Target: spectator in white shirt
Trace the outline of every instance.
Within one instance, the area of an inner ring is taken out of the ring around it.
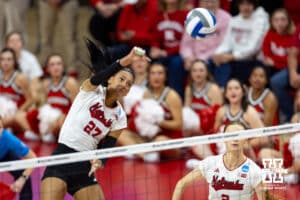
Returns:
[[[7,34],[7,35],[5,39],[6,46],[14,50],[16,54],[21,72],[30,79],[31,83],[30,85],[33,99],[36,101],[38,100],[38,93],[39,79],[43,74],[43,72],[39,63],[35,55],[28,51],[28,50],[24,49],[24,39],[21,33],[22,32],[14,31]]]
[[[246,83],[253,67],[257,64],[256,57],[260,50],[262,44],[262,40],[269,27],[269,22],[268,15],[262,7],[256,8],[256,0],[239,0],[237,3],[239,10],[239,14],[233,18],[230,22],[224,38],[221,44],[217,49],[210,64],[210,68],[217,82],[220,86],[224,86],[230,77],[239,79],[243,82]]]

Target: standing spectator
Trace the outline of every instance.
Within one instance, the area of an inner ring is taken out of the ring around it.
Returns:
[[[239,11],[239,15],[232,18],[222,43],[217,49],[210,65],[210,68],[218,84],[223,87],[231,76],[239,79],[243,81],[243,82],[247,82],[249,76],[252,68],[256,65],[257,61],[255,59],[260,50],[263,38],[265,34],[269,27],[268,16],[264,9],[260,7],[256,8],[256,0],[239,0],[238,3]]]
[[[294,25],[287,11],[283,8],[279,8],[272,13],[271,18],[271,25],[270,29],[267,33],[263,41],[262,51],[263,53],[263,63],[267,66],[268,74],[271,77],[278,72],[287,67],[287,53],[288,49],[292,46],[292,40],[295,29]]]
[[[11,161],[20,160],[20,158],[29,159],[35,158],[36,156],[34,152],[26,145],[9,131],[3,128],[3,124],[0,116],[0,145],[1,149],[0,154],[0,162],[6,162]],[[20,193],[20,200],[31,200],[33,199],[32,195],[32,191],[31,182],[30,176],[33,170],[32,168],[29,168],[24,170],[20,170],[9,172],[13,175],[14,179],[14,183],[10,186],[11,190],[15,192]]]
[[[300,87],[300,65],[299,67],[300,59],[300,25],[298,25],[296,29],[296,31],[294,35],[292,47],[288,50],[288,69],[285,69],[281,71],[275,75],[271,78],[271,86],[274,92],[278,99],[279,103],[279,108],[282,113],[285,117],[284,121],[288,122],[290,121],[293,114],[293,98],[290,93],[292,88],[295,89],[299,89]]]
[[[215,32],[208,37],[202,40],[196,40],[191,37],[186,33],[183,36],[181,43],[180,50],[180,54],[184,60],[184,65],[186,70],[189,70],[192,62],[198,59],[206,61],[211,58],[216,49],[221,43],[223,39],[231,17],[229,13],[221,9],[220,8],[220,0],[201,0],[198,6],[209,9],[215,14],[217,22],[223,22],[221,23],[217,23]]]
[[[43,72],[39,63],[35,55],[28,51],[28,50],[24,49],[24,40],[23,36],[21,32],[13,31],[8,34],[5,39],[6,47],[10,48],[14,50],[16,54],[21,72],[29,79],[30,79],[30,87],[33,100],[36,104],[38,102],[39,96],[38,92],[39,88],[39,79],[43,74]]]
[[[116,33],[115,35],[118,20],[119,18],[120,12],[123,5],[121,0],[90,0],[91,5],[94,7],[95,12],[89,22],[89,30],[92,36],[103,45],[108,46],[115,44],[117,42]]]
[[[148,51],[150,47],[153,35],[151,33],[151,26],[155,17],[157,14],[157,1],[149,0],[137,0],[136,4],[128,4],[124,6],[120,14],[119,20],[117,26],[117,35],[118,41],[122,44],[110,46],[108,50],[113,58],[120,58],[126,55],[130,50],[134,46],[140,46]]]
[[[59,22],[63,27],[61,31],[64,43],[66,59],[66,63],[68,67],[67,71],[72,75],[76,76],[78,72],[75,70],[77,58],[76,51],[76,35],[77,17],[79,6],[77,0],[40,0],[39,3],[40,28],[41,46],[40,58],[43,63],[49,54],[53,53],[54,31],[56,26]]]
[[[169,86],[175,89],[181,96],[183,99],[184,93],[184,89],[185,79],[187,74],[184,68],[182,59],[179,53],[179,48],[183,33],[184,33],[184,21],[188,12],[185,8],[185,0],[176,0],[172,1],[164,0],[158,0],[159,7],[160,13],[156,16],[153,27],[153,38],[150,51],[150,57],[153,59],[157,59],[161,61],[168,69],[168,80]]]
[[[25,15],[27,10],[29,6],[30,0],[0,0],[0,49],[2,49],[4,44],[2,44],[3,41],[6,34],[12,31],[19,31],[23,34],[25,34],[25,21],[26,17]]]

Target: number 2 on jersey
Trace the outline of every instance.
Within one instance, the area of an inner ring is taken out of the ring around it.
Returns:
[[[95,123],[93,121],[89,121],[89,123],[85,126],[83,130],[89,135],[93,136],[91,137],[96,137],[102,133],[102,132],[99,127],[97,127]]]

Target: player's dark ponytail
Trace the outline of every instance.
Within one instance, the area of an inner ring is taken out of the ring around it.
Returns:
[[[86,38],[86,44],[90,57],[90,61],[91,65],[87,64],[85,64],[94,74],[91,78],[90,80],[93,85],[100,85],[100,84],[106,87],[108,84],[108,79],[123,68],[118,61],[112,63],[112,59],[110,55],[106,49],[104,47],[100,47],[93,43],[90,39]]]

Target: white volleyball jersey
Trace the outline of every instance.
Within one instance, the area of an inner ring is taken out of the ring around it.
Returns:
[[[97,91],[92,91],[86,92],[81,89],[75,99],[61,129],[59,137],[59,143],[62,143],[78,151],[84,151],[97,149],[97,146],[100,140],[104,138],[110,131],[114,131],[122,129],[127,127],[126,115],[121,106],[119,102],[115,108],[106,107],[104,102],[106,93],[104,88],[101,86],[99,86]]]
[[[220,155],[208,157],[200,162],[199,167],[200,171],[207,181],[209,185],[209,195],[208,199],[211,200],[221,199],[228,200],[252,200],[255,188],[258,184],[262,182],[262,178],[261,169],[253,161],[248,158],[237,168],[233,170],[227,169],[224,165],[223,158],[223,154]]]

